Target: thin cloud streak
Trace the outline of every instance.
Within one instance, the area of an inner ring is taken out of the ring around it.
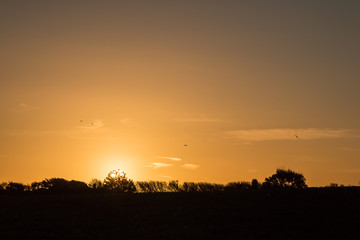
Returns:
[[[152,163],[149,165],[144,166],[147,167],[155,169],[167,167],[170,167],[174,165],[172,164],[164,163],[156,162],[154,163]]]
[[[181,158],[173,157],[164,157],[158,156],[155,158],[164,159],[175,161],[181,161],[182,159]]]
[[[134,119],[130,118],[122,118],[120,121],[122,125],[126,126],[130,126],[134,125]]]
[[[354,169],[347,169],[343,170],[343,172],[350,173],[356,173],[354,174],[360,173],[360,169],[358,168]]]
[[[326,139],[349,138],[355,137],[359,137],[360,130],[356,129],[325,129],[310,128],[306,129],[255,129],[243,130],[231,131],[227,133],[228,138],[232,138],[248,142],[264,141],[285,140],[305,140]]]
[[[71,129],[67,129],[47,130],[42,130],[38,131],[34,130],[14,130],[3,133],[4,134],[11,136],[44,136],[48,135],[67,136],[75,139],[77,138],[81,139],[89,137],[85,135],[93,134],[94,133],[99,134],[103,133],[108,132],[111,130],[109,129],[104,128],[105,124],[100,120],[96,120],[86,123],[86,122]],[[112,138],[118,138],[116,137],[109,137]]]
[[[13,137],[33,137],[52,136],[67,137],[72,139],[81,140],[93,140],[114,141],[118,141],[122,139],[121,137],[115,136],[104,136],[104,133],[109,132],[108,130],[100,130],[102,131],[97,130],[94,134],[87,130],[85,132],[79,129],[75,130],[65,130],[33,131],[14,131],[2,133],[0,133],[1,134]]]
[[[10,109],[10,111],[18,113],[21,112],[25,112],[34,110],[38,109],[37,107],[30,105],[26,103],[18,103],[16,107],[14,109]]]
[[[166,176],[164,175],[160,177],[162,177],[163,178],[172,179],[174,178],[170,176]]]
[[[200,167],[199,165],[186,163],[187,164],[183,164],[182,167],[187,169],[194,170]]]
[[[70,135],[76,133],[74,132],[78,133],[80,131],[68,130],[51,130],[39,131],[21,130],[13,130],[15,131],[10,131],[4,134],[6,134],[10,136],[37,136],[56,135]]]
[[[356,151],[360,151],[360,148],[348,147],[339,147],[340,150],[345,151],[352,152]]]
[[[201,117],[197,118],[185,118],[175,119],[175,121],[182,122],[188,122],[199,123],[210,122],[208,123],[213,122],[221,122],[221,120],[213,118],[204,117]]]

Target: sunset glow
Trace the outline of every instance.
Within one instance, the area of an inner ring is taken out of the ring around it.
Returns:
[[[360,181],[360,70],[359,66],[360,46],[360,4],[356,1],[330,1],[323,5],[319,2],[254,1],[105,1],[1,1],[0,6],[0,146],[0,181],[15,181],[27,183],[53,177],[60,177],[88,182],[93,178],[104,179],[112,169],[121,169],[113,176],[124,174],[135,181],[175,179],[181,181],[225,183],[232,181],[250,181],[255,178],[262,181],[278,168],[288,168],[304,174],[309,186],[327,185],[331,182],[348,185],[358,185]]]

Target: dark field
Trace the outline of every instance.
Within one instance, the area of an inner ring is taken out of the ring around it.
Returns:
[[[0,239],[360,239],[360,188],[352,187],[342,188],[311,188],[295,191],[266,191],[235,193],[224,192],[194,193],[119,194],[101,193],[75,194],[25,193],[0,195]]]

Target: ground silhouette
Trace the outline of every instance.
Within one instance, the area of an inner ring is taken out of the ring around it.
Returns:
[[[11,182],[0,185],[0,227],[1,239],[200,239],[358,239],[360,232],[358,225],[360,214],[359,204],[360,200],[360,187],[331,186],[328,187],[310,188],[303,184],[299,186],[289,183],[271,185],[266,182],[282,181],[281,170],[277,172],[262,183],[255,179],[250,182],[241,181],[229,183],[225,185],[219,184],[186,182],[180,185],[178,181],[162,182],[154,181],[134,183],[123,174],[116,179],[122,184],[115,183],[110,187],[111,182],[94,179],[88,184],[74,180],[70,181],[60,178],[53,178],[27,185]],[[136,187],[136,191],[126,191],[129,181]],[[117,176],[109,173],[108,178]],[[289,170],[284,171],[293,174]]]

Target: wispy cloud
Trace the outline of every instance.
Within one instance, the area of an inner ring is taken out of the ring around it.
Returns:
[[[20,137],[27,136],[31,136],[35,137],[44,136],[61,136],[68,137],[72,139],[81,139],[94,140],[115,141],[116,141],[122,138],[115,136],[105,136],[103,133],[109,132],[104,130],[94,132],[94,134],[88,130],[84,131],[83,129],[63,129],[61,130],[45,130],[41,131],[25,130],[16,130],[10,131],[3,133],[9,136],[15,137],[22,136]]]
[[[204,117],[205,116],[201,116],[201,117],[188,118],[184,118],[174,119],[175,121],[182,122],[188,122],[199,123],[210,122],[208,123],[213,122],[221,122],[221,120],[220,119]]]
[[[353,152],[354,151],[360,151],[360,148],[350,147],[339,147],[340,150],[345,151]]]
[[[174,178],[170,176],[166,176],[164,175],[160,177],[168,179],[172,179]]]
[[[298,129],[283,129],[280,128],[276,129],[255,129],[243,130],[231,131],[227,133],[228,137],[236,139],[247,142],[261,141],[282,140],[304,140],[325,139],[348,138],[360,136],[360,131],[357,129],[320,129],[316,128]]]
[[[101,134],[109,132],[109,129],[104,128],[104,124],[101,120],[97,119],[89,122],[81,121],[79,125],[72,128],[62,129],[35,130],[14,130],[4,133],[11,136],[44,136],[49,135],[66,136],[70,137],[74,139],[85,139],[92,138],[97,139],[102,138],[106,140],[116,140],[120,138],[116,137],[103,136]],[[92,134],[93,136],[88,135]]]
[[[173,157],[164,157],[158,156],[155,158],[164,159],[175,161],[181,161],[182,159],[181,158]]]
[[[131,118],[123,118],[120,120],[121,124],[122,124],[126,126],[130,126],[134,124],[134,120]]]
[[[25,112],[35,110],[37,109],[37,107],[30,105],[26,103],[18,103],[14,108],[10,109],[10,111],[15,112]]]
[[[170,167],[174,165],[172,164],[164,163],[156,162],[155,163],[151,163],[151,164],[145,166],[145,167],[149,167],[155,169],[167,167]]]
[[[347,169],[343,170],[343,172],[350,173],[360,173],[360,169],[358,168],[354,169]]]
[[[14,131],[9,131],[4,134],[6,134],[10,136],[38,136],[55,135],[70,135],[74,133],[74,131],[72,130],[44,130],[40,131],[26,130],[12,130]]]
[[[187,164],[183,164],[182,167],[187,169],[194,170],[200,167],[199,165],[186,163]]]

